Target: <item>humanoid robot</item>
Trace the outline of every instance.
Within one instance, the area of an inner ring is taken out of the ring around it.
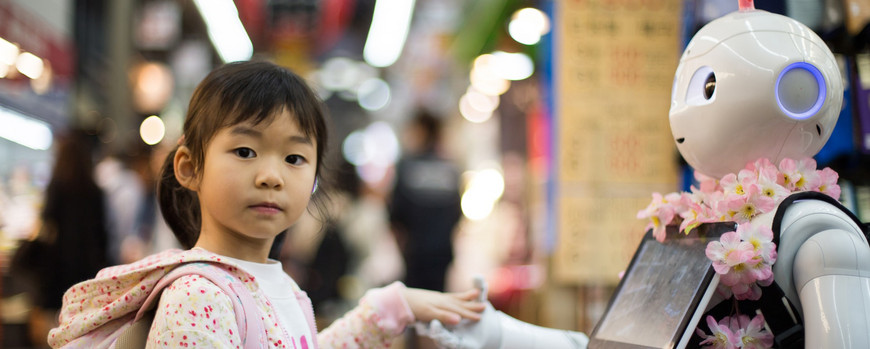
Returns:
[[[695,35],[684,51],[675,75],[669,120],[678,151],[697,172],[715,178],[738,171],[761,157],[776,163],[785,158],[798,159],[814,156],[827,141],[837,121],[843,98],[843,82],[836,60],[824,42],[806,26],[787,17],[754,9],[751,0],[740,0],[740,10],[708,23]],[[781,202],[776,210],[757,216],[752,222],[772,225],[776,238],[778,258],[773,266],[774,282],[782,291],[786,319],[766,319],[770,322],[791,322],[795,325],[782,327],[789,333],[774,333],[777,347],[840,348],[870,348],[870,250],[864,226],[849,212],[829,197],[796,194]],[[437,323],[421,325],[418,329],[434,338],[445,348],[586,348],[588,338],[582,333],[544,328],[521,322],[488,307],[479,323],[468,322],[447,329]]]

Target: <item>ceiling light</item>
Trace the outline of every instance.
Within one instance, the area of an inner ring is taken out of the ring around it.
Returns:
[[[366,62],[375,67],[386,67],[395,63],[402,51],[409,29],[414,7],[415,0],[377,0],[375,6],[371,25],[364,48],[363,55]]]
[[[30,148],[38,150],[46,150],[51,146],[53,138],[51,130],[48,124],[44,122],[25,115],[13,110],[0,107],[0,125],[4,125],[0,129],[0,137]]]
[[[223,62],[229,62],[249,60],[253,54],[253,45],[239,17],[237,8],[232,0],[193,0],[205,22],[209,37]]]

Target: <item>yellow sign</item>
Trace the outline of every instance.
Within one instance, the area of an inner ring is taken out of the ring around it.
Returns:
[[[624,269],[644,233],[646,222],[636,219],[637,211],[647,206],[654,191],[669,192],[678,190],[677,152],[669,129],[668,112],[672,83],[681,48],[679,41],[681,0],[570,0],[556,2],[555,19],[557,35],[554,79],[556,98],[554,133],[556,140],[556,183],[557,240],[553,272],[558,281],[571,284],[598,283],[616,283],[618,273]]]

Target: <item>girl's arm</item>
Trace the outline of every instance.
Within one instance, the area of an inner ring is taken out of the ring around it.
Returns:
[[[400,282],[396,282],[383,288],[369,290],[361,300],[359,305],[318,334],[318,343],[320,348],[344,347],[349,348],[386,347],[403,332],[406,326],[416,321],[428,322],[434,319],[450,324],[457,324],[462,317],[477,320],[485,307],[484,303],[476,302],[478,291],[473,290],[462,293],[444,293],[426,290],[407,288]]]

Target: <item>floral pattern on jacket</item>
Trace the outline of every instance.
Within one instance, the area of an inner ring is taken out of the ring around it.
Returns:
[[[277,315],[268,299],[260,290],[253,276],[217,255],[201,249],[186,250],[170,250],[149,256],[134,263],[106,268],[99,272],[95,278],[75,285],[64,294],[58,327],[50,331],[48,341],[53,348],[65,346],[89,348],[108,347],[129,325],[151,291],[160,279],[180,263],[207,262],[215,263],[245,284],[252,294],[263,318],[270,348],[294,348],[294,344],[301,343],[299,338],[290,338],[277,321]],[[158,326],[156,319],[149,335],[149,347],[237,347],[241,342],[230,298],[211,282],[195,275],[180,277],[166,289],[185,288],[194,295],[187,299],[168,299],[160,303],[181,309],[162,309],[174,316],[165,316],[168,327]],[[401,293],[404,284],[397,282],[386,287],[371,290],[360,300],[360,304],[317,335],[317,342],[306,343],[311,348],[356,348],[389,347],[393,340],[415,319]],[[300,290],[296,295],[314,333],[311,300]],[[202,342],[195,342],[189,331],[175,331],[186,329],[181,320],[186,320],[188,328],[198,327]],[[159,329],[174,328],[169,334]]]

